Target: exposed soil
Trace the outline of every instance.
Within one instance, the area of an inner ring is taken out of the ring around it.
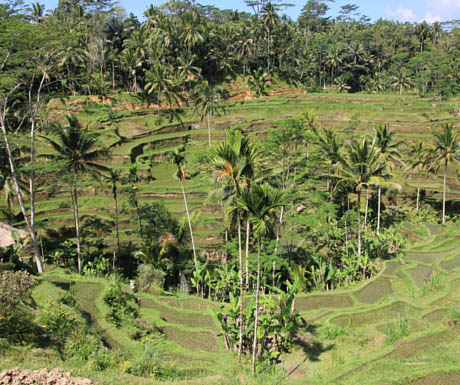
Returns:
[[[0,373],[0,384],[3,385],[67,385],[89,385],[94,384],[91,380],[83,378],[71,377],[70,372],[65,372],[61,369],[56,368],[51,370],[46,369],[36,370],[29,370],[14,368],[15,369],[5,370]]]

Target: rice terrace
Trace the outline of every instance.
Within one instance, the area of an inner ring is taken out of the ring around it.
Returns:
[[[328,16],[328,1],[308,0],[296,22],[281,13],[286,5],[263,0],[251,3],[253,12],[225,11],[191,2],[174,1],[148,8],[141,21],[110,1],[60,1],[56,9],[47,13],[39,2],[26,7],[15,1],[0,6],[0,186],[5,199],[0,200],[0,384],[182,384],[403,385],[460,384],[460,106],[458,28],[457,22],[409,23],[366,19],[354,5],[343,5],[337,17]]]

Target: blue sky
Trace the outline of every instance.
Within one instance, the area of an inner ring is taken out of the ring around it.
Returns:
[[[336,16],[340,6],[351,3],[359,6],[358,12],[370,17],[374,21],[380,18],[402,21],[403,22],[418,22],[425,20],[431,23],[435,21],[443,21],[460,19],[460,0],[387,0],[383,1],[371,0],[336,0],[336,3],[330,3],[331,8],[330,15]],[[166,2],[162,0],[119,0],[120,4],[129,12],[141,16],[150,4],[156,6]],[[198,2],[204,5],[213,5],[221,9],[234,9],[250,11],[245,5],[244,0],[198,0]],[[294,6],[285,11],[291,18],[296,19],[307,0],[288,0],[283,2],[294,4]],[[39,2],[45,4],[46,9],[52,9],[56,7],[58,0],[42,0]]]

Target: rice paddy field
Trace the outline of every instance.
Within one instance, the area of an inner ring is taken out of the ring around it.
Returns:
[[[48,348],[32,349],[17,347],[0,357],[0,368],[8,368],[19,365],[28,368],[59,366],[71,371],[73,375],[83,375],[104,384],[294,384],[335,384],[339,385],[374,384],[457,384],[460,378],[460,264],[454,262],[460,260],[460,240],[458,229],[452,225],[420,225],[412,227],[414,234],[420,234],[397,260],[387,261],[384,269],[375,277],[356,286],[345,289],[299,295],[295,302],[296,308],[307,322],[307,328],[299,334],[299,343],[294,345],[269,372],[254,379],[250,373],[250,359],[245,357],[240,366],[233,353],[226,351],[221,330],[214,313],[222,304],[192,296],[162,292],[156,294],[136,293],[139,309],[139,320],[155,325],[162,330],[167,348],[163,359],[182,374],[177,380],[157,381],[128,374],[116,368],[97,371],[61,360],[56,352]],[[131,360],[142,352],[141,343],[131,337],[133,331],[130,326],[117,327],[107,321],[108,308],[102,298],[109,284],[105,279],[83,277],[56,269],[41,276],[34,290],[34,299],[37,306],[43,306],[70,293],[74,296],[79,315],[104,344],[126,360]],[[123,290],[130,291],[127,285]]]
[[[381,271],[371,279],[349,288],[298,295],[294,304],[308,325],[290,351],[283,354],[275,367],[254,379],[250,373],[249,357],[239,365],[234,354],[226,351],[221,330],[213,312],[223,304],[191,296],[163,292],[156,294],[136,294],[139,305],[139,318],[157,325],[163,332],[168,345],[166,361],[182,373],[181,379],[161,381],[165,384],[284,384],[391,385],[460,384],[460,230],[456,224],[407,224],[401,226],[411,239],[410,244],[398,258],[384,262]],[[208,149],[206,128],[187,110],[182,122],[158,121],[155,109],[121,99],[92,100],[81,98],[64,105],[57,103],[50,105],[50,113],[74,112],[83,122],[101,133],[101,141],[112,149],[111,156],[106,162],[108,167],[126,172],[134,163],[144,178],[137,186],[140,202],[161,202],[179,218],[185,214],[180,185],[173,177],[175,167],[165,162],[165,153],[186,143],[193,159],[189,166],[191,178],[186,180],[185,188],[191,210],[196,213],[195,232],[199,249],[211,248],[222,244],[223,229],[220,206],[207,202],[207,194],[213,186],[212,170],[203,163]],[[226,127],[239,126],[256,140],[263,140],[269,129],[277,127],[282,119],[297,117],[310,109],[323,126],[336,128],[345,140],[371,133],[377,123],[388,123],[397,133],[397,139],[408,145],[422,139],[430,145],[433,133],[440,132],[442,123],[458,123],[459,102],[455,101],[435,102],[414,96],[317,94],[288,93],[259,99],[228,101],[226,115],[217,118],[211,132],[213,144],[223,140]],[[141,353],[140,343],[130,338],[130,330],[115,327],[107,321],[108,307],[101,298],[108,285],[106,280],[72,275],[57,269],[44,274],[34,292],[35,303],[42,305],[70,291],[75,296],[76,307],[87,324],[108,347],[119,350],[127,360]],[[115,368],[101,372],[67,363],[48,349],[30,349],[18,347],[0,358],[0,369],[18,366],[34,368],[60,366],[103,384],[154,384],[157,380],[133,376]],[[57,228],[64,225],[72,226],[71,198],[66,184],[44,180],[40,183],[36,219],[46,221],[45,228]],[[114,208],[109,186],[81,179],[80,214],[112,220]],[[413,199],[418,185],[426,191],[425,200],[439,207],[442,193],[442,177],[434,175],[419,175],[401,171],[395,176],[402,186],[404,199]],[[448,169],[447,194],[450,209],[457,212],[460,195],[460,183],[455,168]],[[136,226],[127,214],[121,217],[122,242],[134,239]],[[107,122],[109,108],[117,113],[115,124],[123,140],[119,139]],[[51,151],[42,143],[40,152]],[[123,194],[121,205],[128,199]]]
[[[196,213],[194,227],[198,248],[215,247],[223,242],[223,226],[220,206],[206,200],[209,192],[216,188],[215,177],[207,159],[208,150],[206,125],[191,114],[191,108],[184,107],[184,115],[181,122],[174,120],[170,123],[164,116],[159,122],[156,108],[140,104],[136,99],[126,95],[109,98],[84,97],[69,99],[65,105],[57,101],[49,102],[49,115],[61,121],[64,113],[75,113],[83,124],[98,132],[101,144],[110,149],[110,157],[101,161],[108,167],[125,173],[135,164],[142,179],[136,186],[140,204],[159,201],[178,218],[185,216],[185,210],[179,182],[174,178],[175,166],[165,161],[165,154],[183,145],[187,144],[187,157],[185,189],[191,211]],[[283,119],[300,117],[305,111],[312,111],[319,125],[336,128],[344,141],[367,134],[372,135],[374,127],[380,123],[388,123],[391,129],[397,133],[396,140],[404,143],[406,147],[423,139],[428,147],[433,141],[433,134],[441,131],[441,123],[458,123],[459,101],[434,102],[413,96],[350,94],[310,94],[285,91],[273,96],[249,100],[231,100],[226,103],[226,114],[213,119],[211,137],[213,145],[223,140],[225,128],[237,127],[248,133],[256,141],[264,141],[268,130],[278,127]],[[38,186],[37,207],[37,218],[42,232],[62,226],[73,226],[73,217],[68,183],[43,177]],[[114,218],[114,204],[109,185],[82,177],[79,186],[80,194],[79,203],[81,216],[96,217],[108,221]],[[426,200],[440,208],[442,193],[442,175],[418,175],[403,166],[394,172],[395,181],[403,186],[401,199],[414,199],[417,186],[424,190]],[[453,166],[448,170],[447,185],[447,199],[450,210],[459,211],[460,183],[456,170]],[[134,239],[136,226],[128,212],[120,216],[121,235],[123,243]],[[120,207],[126,206],[128,198],[123,186],[119,186]],[[41,141],[36,152],[43,154],[52,152],[51,148]],[[404,158],[408,150],[403,147],[401,151]],[[20,214],[17,206],[14,214]],[[119,135],[115,135],[115,126]],[[0,207],[7,202],[0,202]]]

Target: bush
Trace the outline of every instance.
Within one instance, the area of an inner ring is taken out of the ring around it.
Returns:
[[[74,330],[81,327],[78,322],[75,318],[62,304],[58,303],[49,303],[45,308],[43,312],[38,316],[39,321],[50,336],[59,340],[61,340],[70,334]]]
[[[104,298],[105,303],[109,305],[110,309],[108,316],[108,320],[112,323],[118,327],[121,326],[122,320],[128,316],[132,316],[136,317],[137,313],[137,310],[134,304],[129,303],[135,301],[135,297],[131,294],[122,291],[120,284],[113,282],[110,286],[107,292],[105,293]]]
[[[9,350],[10,345],[7,339],[5,338],[0,338],[0,354],[1,354]]]
[[[4,336],[10,341],[18,341],[23,342],[30,339],[34,336],[33,330],[33,324],[30,315],[24,309],[24,305],[31,297],[31,289],[34,284],[33,280],[27,272],[23,271],[14,272],[10,271],[6,271],[2,273],[0,280],[0,337]]]
[[[393,321],[388,324],[385,332],[386,336],[386,343],[390,344],[395,342],[403,337],[410,335],[410,323],[408,317],[405,315],[400,315],[393,320]]]
[[[162,270],[154,268],[152,265],[146,264],[141,264],[138,268],[138,277],[139,287],[141,291],[149,291],[149,289],[153,287],[157,287],[162,288],[164,284],[165,280],[165,274]]]
[[[101,343],[98,338],[91,334],[86,333],[86,331],[80,328],[72,331],[69,335],[66,341],[64,349],[64,353],[66,357],[75,359],[83,361],[87,361],[92,354],[97,351],[101,348]]]
[[[348,327],[342,327],[338,325],[332,324],[327,326],[322,330],[322,334],[329,340],[334,340],[341,336],[346,335],[348,335],[350,331]]]

